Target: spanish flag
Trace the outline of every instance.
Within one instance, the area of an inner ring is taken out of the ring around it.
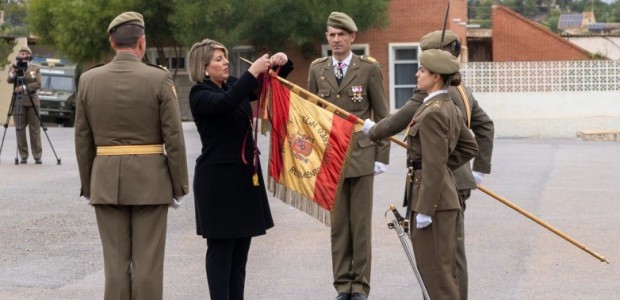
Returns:
[[[329,111],[310,101],[306,100],[288,88],[279,81],[270,79],[271,112],[270,116],[271,126],[271,136],[269,166],[269,187],[276,197],[288,204],[311,215],[326,224],[330,225],[330,212],[334,206],[339,189],[344,178],[346,162],[355,122],[353,118],[345,119]]]

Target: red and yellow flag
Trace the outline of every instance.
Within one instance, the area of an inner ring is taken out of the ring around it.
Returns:
[[[321,220],[326,224],[330,224],[329,213],[334,206],[340,185],[344,177],[344,169],[350,142],[354,127],[354,120],[347,120],[309,101],[305,100],[282,84],[274,78],[271,82],[271,139],[269,169],[269,175],[276,185],[269,187],[279,199]]]

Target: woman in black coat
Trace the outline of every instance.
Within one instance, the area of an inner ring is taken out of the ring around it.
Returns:
[[[292,64],[284,53],[277,53],[272,56],[264,55],[259,58],[237,79],[229,75],[228,51],[221,43],[208,39],[193,45],[188,55],[190,79],[195,83],[190,92],[190,108],[201,139],[202,151],[196,162],[193,185],[195,202],[197,233],[207,239],[206,270],[211,299],[243,299],[246,262],[252,237],[266,234],[267,229],[274,227],[261,170],[253,137],[251,100],[255,100],[261,74],[276,65],[282,65],[281,75],[285,77],[292,69]]]

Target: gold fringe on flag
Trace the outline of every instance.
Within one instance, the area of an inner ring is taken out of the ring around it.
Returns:
[[[323,223],[327,226],[331,226],[331,213],[317,204],[316,202],[296,192],[285,187],[284,185],[277,183],[273,177],[268,177],[268,189],[272,194],[276,198],[296,209],[306,213],[307,214]]]

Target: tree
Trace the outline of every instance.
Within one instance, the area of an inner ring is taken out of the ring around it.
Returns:
[[[82,63],[90,63],[102,61],[112,54],[108,41],[106,30],[109,23],[119,12],[130,10],[141,12],[145,18],[147,38],[147,45],[157,47],[159,55],[163,55],[162,47],[174,47],[182,57],[181,47],[187,47],[207,37],[217,40],[230,47],[237,45],[252,45],[259,49],[281,49],[286,43],[309,49],[323,41],[327,16],[334,10],[345,11],[355,20],[360,31],[387,23],[386,11],[389,0],[341,0],[330,2],[315,0],[298,1],[290,0],[142,0],[29,0],[28,5],[28,23],[32,32],[41,38],[42,42],[53,45],[71,60]]]

